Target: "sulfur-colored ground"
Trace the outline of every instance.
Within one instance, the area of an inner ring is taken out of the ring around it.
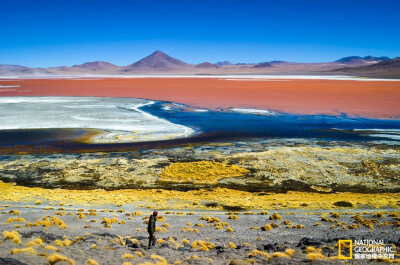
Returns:
[[[115,97],[133,97],[176,102],[198,107],[215,108],[253,108],[273,110],[290,113],[311,114],[321,113],[330,114],[346,113],[352,115],[381,118],[400,117],[400,81],[374,81],[291,79],[283,80],[254,80],[244,79],[240,81],[224,78],[100,78],[98,79],[38,79],[16,80],[0,80],[0,85],[14,85],[19,87],[0,91],[0,96],[92,96]]]
[[[333,142],[317,144],[311,141],[289,140],[250,141],[215,144],[191,145],[170,148],[150,149],[139,152],[134,151],[113,153],[59,154],[35,154],[0,157],[0,179],[6,182],[15,182],[21,185],[50,188],[87,189],[149,189],[188,190],[217,187],[255,192],[284,192],[289,191],[378,193],[400,191],[400,152],[397,146],[379,145],[372,146],[360,143],[347,143]]]
[[[11,183],[5,183],[0,181],[0,201],[15,203],[25,203],[30,204],[37,201],[60,205],[79,205],[88,207],[102,205],[110,205],[119,206],[128,204],[138,208],[186,210],[211,210],[234,209],[246,210],[279,209],[291,209],[296,208],[309,209],[336,209],[335,202],[342,201],[350,202],[355,208],[390,208],[397,209],[399,206],[398,201],[399,193],[384,193],[370,194],[343,192],[344,193],[332,193],[326,194],[322,193],[300,192],[274,193],[255,193],[222,188],[193,190],[189,191],[184,191],[153,189],[142,190],[138,189],[129,189],[109,191],[100,189],[92,190],[75,190],[32,188],[15,185]]]

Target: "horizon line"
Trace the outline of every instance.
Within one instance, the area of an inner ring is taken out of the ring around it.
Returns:
[[[190,65],[196,65],[204,63],[218,64],[219,63],[228,62],[234,65],[238,65],[242,64],[249,65],[255,65],[263,63],[283,62],[286,63],[302,63],[306,64],[319,63],[330,63],[337,62],[342,59],[346,58],[355,57],[360,57],[357,59],[362,59],[366,57],[373,57],[375,58],[386,57],[390,60],[400,57],[398,56],[392,58],[388,56],[378,56],[368,55],[364,56],[354,55],[345,56],[333,61],[320,61],[310,62],[290,61],[286,61],[277,59],[269,61],[251,62],[231,62],[228,58],[227,60],[223,60],[213,63],[209,61],[204,61],[197,63],[188,63],[170,55],[158,49],[153,52],[149,54],[134,62],[124,65],[115,64],[110,61],[100,60],[88,61],[78,64],[66,65],[66,64],[41,67],[28,66],[24,64],[0,63],[0,65],[20,66],[32,68],[39,68],[37,69],[46,68],[66,67],[70,67],[79,66],[88,63],[99,63],[103,62],[112,64],[119,67],[123,67],[131,65],[140,61],[158,52],[168,56],[174,59],[179,60]]]

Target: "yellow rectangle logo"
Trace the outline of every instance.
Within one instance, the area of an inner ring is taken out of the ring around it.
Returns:
[[[338,258],[341,259],[352,259],[352,248],[353,250],[352,244],[352,240],[339,240],[338,243]],[[349,256],[343,256],[342,254],[342,250],[346,250],[347,249],[350,248],[350,251]]]

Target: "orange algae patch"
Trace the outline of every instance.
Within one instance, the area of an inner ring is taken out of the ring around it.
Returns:
[[[174,182],[183,183],[206,184],[217,184],[219,179],[235,177],[240,177],[251,171],[244,168],[234,165],[230,165],[218,162],[200,161],[198,162],[191,162],[175,163],[171,165],[166,167],[158,176],[160,177],[159,181]]]

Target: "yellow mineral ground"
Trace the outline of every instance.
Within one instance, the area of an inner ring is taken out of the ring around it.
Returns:
[[[84,154],[81,158],[77,155],[61,155],[40,157],[29,155],[7,157],[0,161],[0,172],[8,172],[0,177],[4,181],[22,183],[50,188],[73,188],[77,187],[95,189],[156,188],[164,184],[170,189],[177,187],[183,183],[192,190],[196,184],[205,185],[217,184],[227,188],[240,187],[262,191],[273,190],[277,191],[296,190],[304,185],[304,190],[327,193],[338,191],[355,191],[368,193],[383,192],[392,192],[400,190],[399,174],[400,170],[400,149],[391,147],[343,146],[274,146],[254,144],[246,148],[260,150],[250,152],[239,146],[219,147],[205,144],[206,152],[199,147],[191,146],[182,147],[181,150],[154,150],[144,156],[134,152],[122,157],[105,153]],[[185,162],[169,163],[176,160],[175,156],[182,157],[189,156],[198,162]],[[43,203],[37,199],[37,205]],[[194,200],[193,204],[200,203]]]
[[[121,205],[134,205],[138,207],[145,207],[149,206],[154,209],[191,209],[198,210],[205,209],[224,210],[224,207],[240,207],[246,209],[288,209],[292,208],[313,209],[335,209],[340,208],[332,204],[338,201],[347,201],[352,203],[355,208],[370,207],[379,208],[383,207],[394,208],[399,208],[398,201],[400,193],[384,193],[368,194],[344,192],[332,193],[332,194],[308,192],[266,193],[255,193],[223,188],[217,188],[208,190],[204,189],[185,191],[150,189],[145,190],[137,189],[129,189],[109,191],[100,189],[94,190],[76,190],[33,188],[16,185],[12,183],[5,183],[0,180],[0,201],[16,203],[34,203],[39,199],[44,202],[49,202],[74,206]],[[216,203],[217,206],[208,207],[208,202]],[[192,201],[198,201],[200,205],[193,205]],[[307,206],[303,205],[307,201]]]
[[[161,173],[158,176],[160,177],[159,181],[174,182],[183,183],[206,184],[217,184],[219,179],[237,177],[241,177],[250,171],[242,167],[217,162],[201,161],[196,162],[191,162],[175,163],[163,169]]]

